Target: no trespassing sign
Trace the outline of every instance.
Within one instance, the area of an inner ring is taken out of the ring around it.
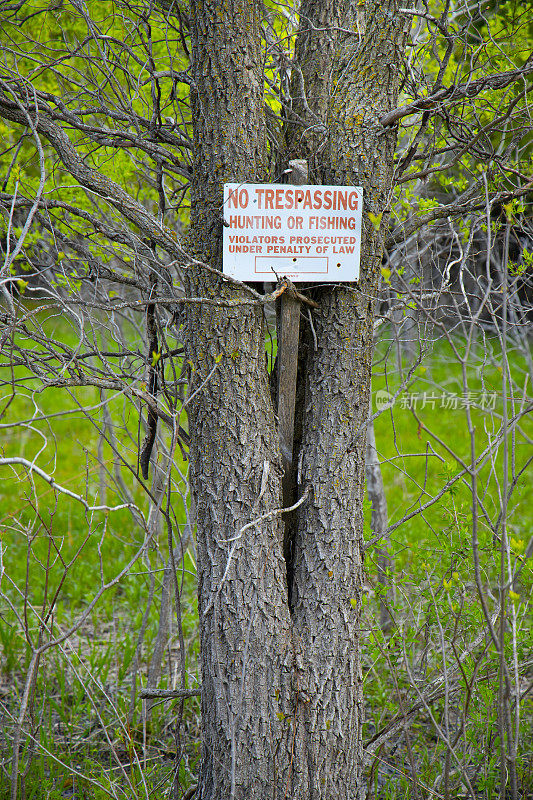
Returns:
[[[224,212],[223,265],[224,273],[241,281],[276,281],[277,277],[287,277],[294,282],[325,283],[336,281],[357,281],[359,277],[361,227],[363,189],[359,187],[303,185],[253,184],[227,183],[224,187]]]

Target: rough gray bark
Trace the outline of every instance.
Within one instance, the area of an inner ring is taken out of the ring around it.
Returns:
[[[363,711],[358,636],[363,559],[361,550],[366,426],[371,370],[373,310],[382,249],[382,234],[366,220],[360,288],[335,286],[316,292],[321,308],[314,316],[314,332],[308,329],[304,360],[305,401],[299,422],[299,491],[310,495],[294,516],[294,567],[289,608],[280,516],[271,513],[282,504],[279,440],[266,374],[262,314],[257,308],[188,310],[188,353],[192,363],[190,420],[192,486],[197,509],[200,624],[201,628],[203,756],[198,798],[302,798],[346,800],[361,797]],[[302,6],[303,32],[298,45],[304,93],[317,101],[311,116],[323,115],[328,132],[322,164],[313,179],[336,184],[364,185],[367,209],[378,215],[385,210],[391,184],[394,132],[383,132],[379,119],[396,104],[402,33],[396,3],[370,3],[356,15],[347,4],[308,2]],[[252,181],[265,179],[265,150],[259,27],[255,2],[192,1],[194,167],[192,225],[188,244],[194,256],[220,269],[223,181]],[[233,296],[236,291],[212,274],[189,270],[191,294]],[[319,43],[312,31],[321,26],[328,38],[326,65],[317,66],[310,53]],[[308,158],[310,144],[303,142],[297,156]]]
[[[306,403],[310,410],[304,429],[301,450],[300,486],[311,489],[311,500],[301,510],[294,547],[293,618],[296,641],[300,644],[303,662],[301,684],[310,701],[301,705],[297,754],[301,769],[295,781],[295,797],[354,798],[359,796],[362,755],[361,726],[363,715],[358,633],[362,577],[361,535],[362,531],[362,502],[366,412],[370,365],[370,349],[362,358],[361,341],[373,335],[354,308],[352,292],[340,288],[321,294],[321,314],[315,320],[318,349],[311,354],[306,387]]]
[[[299,761],[304,767],[299,775],[295,797],[352,798],[362,797],[361,772],[363,760],[361,730],[363,715],[359,637],[360,604],[363,575],[362,538],[362,503],[364,488],[365,436],[370,386],[373,337],[373,314],[383,247],[380,225],[375,223],[387,209],[391,189],[395,135],[383,134],[379,121],[383,110],[397,103],[399,69],[405,40],[404,25],[396,2],[369,2],[364,8],[344,5],[337,32],[328,32],[336,41],[330,75],[326,125],[327,139],[317,176],[324,183],[364,186],[364,209],[375,215],[373,223],[365,213],[359,287],[332,287],[318,291],[320,310],[315,316],[316,351],[308,334],[304,409],[310,409],[302,427],[300,488],[311,488],[311,501],[300,510],[294,548],[293,619],[296,638],[304,655],[305,689],[311,700],[300,709],[302,723],[297,741]],[[326,10],[323,3],[306,0],[301,11],[315,36]],[[311,82],[316,88],[311,59]],[[324,104],[317,103],[316,110],[320,114]]]
[[[202,682],[202,762],[197,796],[203,800],[284,798],[289,769],[291,696],[293,652],[288,606],[281,516],[270,513],[282,506],[279,444],[266,369],[263,311],[249,305],[238,309],[197,308],[189,310],[187,345],[192,368],[189,407],[191,485],[196,506]],[[260,181],[266,178],[266,162],[263,87],[258,9],[254,2],[192,1],[191,6],[191,35],[193,70],[194,187],[189,247],[195,255],[216,268],[221,268],[222,212],[222,186],[225,181]],[[196,296],[235,296],[235,291],[213,274],[192,270],[188,289]]]
[[[340,29],[346,20],[346,15],[349,4],[345,0],[341,2],[302,0],[299,12],[299,27],[295,47],[295,56],[291,79],[291,104],[290,123],[286,129],[289,157],[306,157],[314,173],[320,161],[320,151],[325,141],[327,113],[331,90],[332,73]]]

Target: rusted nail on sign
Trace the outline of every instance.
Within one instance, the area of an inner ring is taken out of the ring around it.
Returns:
[[[224,206],[223,263],[224,273],[243,281],[274,281],[276,276],[289,278],[292,282],[321,283],[358,281],[359,274],[363,190],[359,187],[335,186],[227,183],[224,188]]]

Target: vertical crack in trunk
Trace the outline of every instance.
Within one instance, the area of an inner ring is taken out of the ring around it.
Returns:
[[[282,486],[284,508],[291,508],[299,498],[297,470],[299,450],[297,436],[301,441],[301,430],[297,432],[297,425],[302,424],[301,405],[302,384],[301,377],[302,362],[300,349],[301,337],[301,303],[286,291],[278,301],[277,310],[278,355],[277,360],[277,404],[282,464],[284,472]],[[299,518],[299,509],[284,514],[284,544],[283,549],[286,566],[287,582],[287,600],[290,613],[292,605],[294,542]],[[302,158],[289,161],[288,183],[295,186],[305,185],[308,181],[308,162]]]

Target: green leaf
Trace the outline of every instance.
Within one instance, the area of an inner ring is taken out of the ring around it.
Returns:
[[[382,267],[381,269],[381,273],[385,283],[389,285],[391,285],[391,281],[390,279],[391,275],[391,271],[390,269],[386,267]]]
[[[518,554],[522,554],[525,550],[526,546],[525,540],[516,538],[511,536],[510,541],[511,547],[514,552]]]
[[[374,228],[377,232],[379,230],[383,214],[382,212],[378,214],[373,214],[372,212],[368,212],[368,217]]]

